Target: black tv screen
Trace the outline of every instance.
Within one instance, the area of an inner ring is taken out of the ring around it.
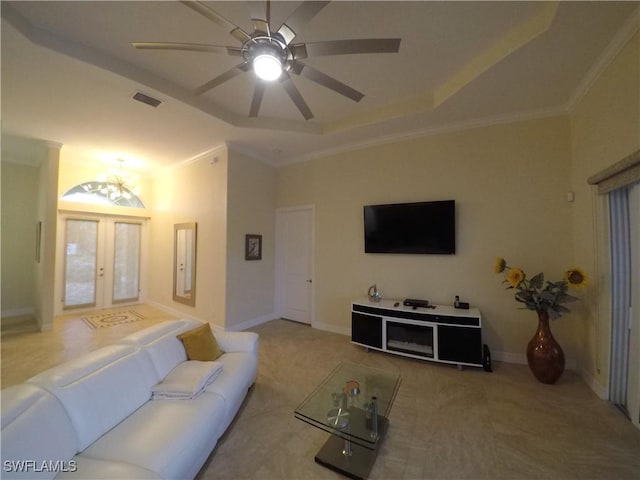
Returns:
[[[442,254],[455,254],[455,200],[438,201],[364,206],[364,215],[365,253]]]

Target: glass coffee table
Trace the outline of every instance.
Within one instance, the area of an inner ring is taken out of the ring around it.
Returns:
[[[316,462],[334,471],[355,479],[365,479],[371,471],[380,445],[388,428],[388,416],[402,379],[399,374],[357,364],[344,362],[338,365],[329,375],[295,410],[295,417],[332,434],[315,457]]]

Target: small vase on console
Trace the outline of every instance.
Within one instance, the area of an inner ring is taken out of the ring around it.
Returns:
[[[375,302],[379,302],[382,298],[381,294],[378,290],[377,288],[377,284],[373,284],[375,285],[370,286],[368,290],[368,296],[369,300]]]
[[[564,371],[565,361],[563,350],[553,336],[549,326],[549,316],[547,310],[537,310],[539,321],[537,330],[535,334],[528,344],[527,349],[527,357],[529,368],[537,379],[542,383],[549,384],[553,384],[557,381]]]

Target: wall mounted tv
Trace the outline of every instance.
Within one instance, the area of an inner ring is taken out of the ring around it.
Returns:
[[[455,254],[455,201],[451,200],[364,206],[364,221],[365,253],[429,254]]]

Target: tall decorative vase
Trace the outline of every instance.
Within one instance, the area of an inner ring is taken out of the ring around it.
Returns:
[[[549,317],[546,310],[537,311],[539,320],[537,331],[528,344],[527,349],[527,358],[529,367],[533,374],[541,383],[550,384],[554,384],[562,374],[564,370],[565,362],[564,354],[561,347],[554,338],[550,330],[549,323]]]

